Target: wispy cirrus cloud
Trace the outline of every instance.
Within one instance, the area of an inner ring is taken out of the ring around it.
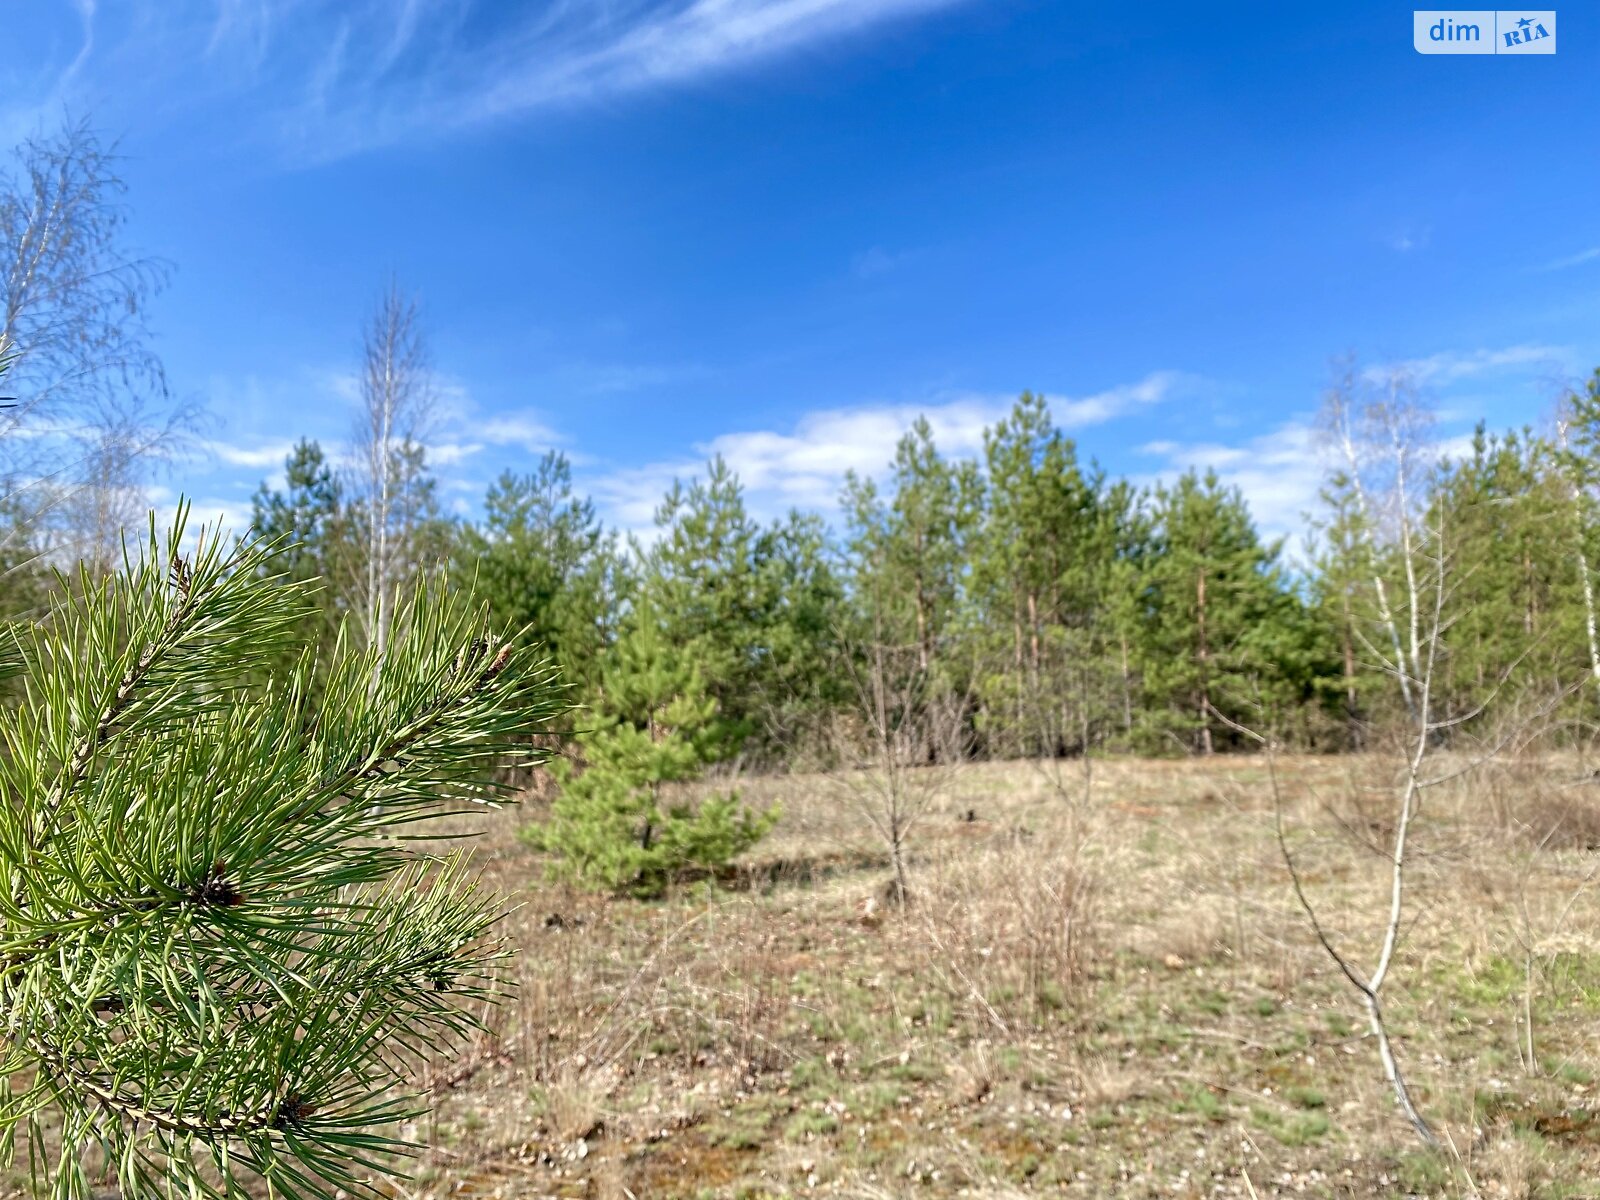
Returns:
[[[514,5],[474,0],[146,0],[98,14],[91,0],[79,0],[82,32],[70,57],[60,49],[17,107],[29,111],[113,93],[123,100],[135,92],[163,110],[236,101],[256,130],[293,162],[327,161],[416,138],[428,138],[557,106],[588,102],[728,73],[972,0],[550,0]],[[183,65],[181,80],[161,64]]]
[[[1427,248],[1431,241],[1432,228],[1430,224],[1422,223],[1403,227],[1392,230],[1383,237],[1384,243],[1391,249],[1398,253],[1404,254]]]
[[[1381,382],[1395,374],[1403,374],[1421,386],[1442,387],[1471,377],[1504,370],[1540,368],[1547,370],[1565,366],[1571,356],[1567,348],[1542,344],[1525,343],[1495,349],[1481,348],[1468,351],[1446,351],[1423,357],[1373,365],[1363,372],[1370,382]]]
[[[1548,271],[1558,271],[1592,262],[1600,261],[1600,246],[1594,246],[1571,255],[1556,259],[1544,265],[1543,270]]]

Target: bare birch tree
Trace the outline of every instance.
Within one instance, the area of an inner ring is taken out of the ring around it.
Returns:
[[[386,650],[396,594],[415,571],[415,542],[425,476],[423,443],[433,423],[437,395],[417,303],[391,279],[364,329],[358,413],[354,439],[353,494],[363,510],[366,539],[357,608],[368,643],[376,648],[380,660]]]
[[[1370,970],[1363,970],[1352,955],[1338,945],[1309,896],[1284,830],[1281,804],[1277,807],[1279,843],[1299,902],[1320,944],[1360,996],[1388,1083],[1404,1116],[1427,1146],[1440,1145],[1433,1129],[1414,1103],[1386,1021],[1381,995],[1394,967],[1406,906],[1408,853],[1421,793],[1442,779],[1429,777],[1427,762],[1440,734],[1473,714],[1445,718],[1436,713],[1435,678],[1448,625],[1446,606],[1451,566],[1442,515],[1424,509],[1424,482],[1436,453],[1429,440],[1431,416],[1418,400],[1414,379],[1391,371],[1375,382],[1363,379],[1348,362],[1324,404],[1323,430],[1340,463],[1338,482],[1352,493],[1361,516],[1359,536],[1368,540],[1376,636],[1359,633],[1369,664],[1394,681],[1405,707],[1404,755],[1392,834],[1385,854],[1388,870],[1386,918]],[[1391,564],[1399,584],[1391,590],[1385,568]]]
[[[127,213],[116,145],[105,145],[87,121],[67,121],[55,135],[30,137],[18,147],[14,171],[0,172],[0,336],[18,355],[8,382],[18,401],[0,412],[0,463],[14,510],[30,528],[50,515],[58,548],[107,568],[121,532],[146,507],[143,489],[150,467],[177,454],[198,416],[192,405],[171,406],[163,367],[152,347],[146,317],[150,303],[169,278],[167,263],[131,253],[125,246]]]

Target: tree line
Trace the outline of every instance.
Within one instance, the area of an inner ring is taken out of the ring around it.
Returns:
[[[395,451],[394,471],[416,495],[403,515],[377,524],[318,443],[303,440],[287,458],[284,487],[256,493],[253,524],[260,534],[295,536],[294,571],[335,581],[307,622],[313,632],[341,608],[360,608],[375,527],[403,546],[395,576],[441,568],[471,582],[499,619],[544,644],[582,707],[644,729],[676,699],[701,698],[715,710],[706,753],[761,769],[795,767],[830,753],[832,725],[853,705],[847,665],[882,644],[926,695],[954,696],[962,713],[965,753],[983,757],[1070,756],[1090,751],[1207,754],[1248,746],[1233,726],[1271,724],[1287,744],[1325,751],[1355,748],[1391,714],[1371,682],[1387,617],[1376,608],[1400,603],[1400,557],[1387,536],[1402,502],[1447,536],[1434,551],[1458,563],[1437,703],[1469,711],[1492,693],[1587,712],[1580,684],[1597,670],[1589,563],[1596,561],[1594,503],[1600,478],[1600,373],[1568,398],[1553,433],[1476,431],[1465,453],[1442,457],[1427,437],[1425,410],[1361,394],[1405,387],[1403,380],[1366,384],[1349,373],[1331,389],[1325,419],[1367,426],[1328,434],[1329,471],[1301,558],[1260,534],[1243,495],[1212,472],[1191,471],[1148,488],[1106,475],[1053,423],[1045,399],[1026,393],[986,433],[979,461],[943,456],[925,419],[901,437],[883,482],[851,475],[842,485],[840,528],[802,510],[765,524],[752,516],[736,473],[719,457],[662,496],[652,536],[628,538],[604,527],[593,500],[577,492],[567,458],[551,450],[527,472],[506,472],[489,487],[478,521],[440,515],[420,443]],[[1396,421],[1409,423],[1398,469],[1373,457]],[[1363,460],[1387,475],[1381,496],[1356,476]]]
[[[555,769],[551,817],[529,835],[580,875],[650,893],[684,865],[722,863],[761,836],[766,820],[740,808],[730,780],[741,771],[909,769],[977,758],[1071,758],[1103,753],[1204,755],[1255,750],[1265,730],[1278,745],[1327,752],[1365,749],[1410,722],[1419,700],[1393,681],[1428,678],[1430,711],[1456,714],[1438,738],[1482,737],[1515,725],[1516,737],[1588,742],[1600,667],[1589,565],[1600,555],[1600,373],[1565,399],[1551,432],[1477,430],[1464,453],[1441,454],[1426,406],[1405,376],[1364,372],[1348,362],[1337,371],[1318,423],[1328,471],[1302,556],[1261,535],[1241,492],[1206,471],[1143,487],[1086,462],[1040,396],[1026,393],[986,432],[976,460],[942,454],[926,419],[905,431],[882,478],[846,477],[836,526],[798,509],[767,523],[752,515],[736,473],[720,457],[664,494],[649,537],[608,530],[558,450],[490,485],[477,521],[441,515],[420,440],[391,445],[389,495],[410,497],[385,519],[372,514],[381,489],[364,470],[341,471],[317,442],[301,441],[286,460],[285,485],[256,493],[255,530],[297,540],[286,558],[292,578],[332,581],[303,612],[305,638],[330,638],[343,612],[377,611],[372,591],[439,570],[477,591],[499,624],[542,645],[568,689],[568,752]],[[1451,580],[1432,614],[1418,606],[1417,564]],[[685,785],[708,775],[728,783],[690,802]],[[374,574],[380,530],[392,559]]]

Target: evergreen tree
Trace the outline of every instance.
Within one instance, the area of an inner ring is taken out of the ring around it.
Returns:
[[[776,522],[761,535],[756,565],[764,627],[755,662],[757,758],[768,764],[794,759],[819,744],[829,715],[847,698],[846,683],[831,669],[830,658],[844,615],[844,588],[833,562],[827,531],[819,516],[792,511],[784,521]]]
[[[1584,647],[1594,688],[1600,689],[1600,626],[1593,569],[1596,562],[1597,507],[1600,503],[1600,368],[1596,369],[1582,390],[1569,392],[1556,426],[1559,443],[1558,463],[1566,505],[1561,524],[1577,577]]]
[[[1382,568],[1374,559],[1372,530],[1351,478],[1342,469],[1331,472],[1320,494],[1324,512],[1312,525],[1310,603],[1315,619],[1323,628],[1337,657],[1336,703],[1345,724],[1344,743],[1355,750],[1365,744],[1365,731],[1377,709],[1392,693],[1382,676],[1372,671],[1365,641],[1378,625],[1371,580]]]
[[[1102,667],[1112,675],[1103,720],[1108,729],[1115,729],[1122,748],[1132,748],[1143,690],[1139,652],[1149,614],[1148,570],[1155,537],[1146,493],[1125,481],[1118,481],[1102,491],[1099,504],[1099,527],[1095,536],[1107,555],[1095,602],[1096,625],[1103,654]]]
[[[942,681],[941,687],[962,686],[969,671],[956,661],[952,641],[957,615],[964,603],[970,563],[970,544],[982,507],[983,485],[974,463],[950,464],[937,452],[929,423],[920,417],[896,445],[889,495],[881,495],[875,483],[848,473],[843,496],[849,552],[855,561],[851,587],[857,597],[857,608],[873,612],[881,629],[870,640],[912,646],[916,652],[918,670]]]
[[[1216,714],[1260,725],[1262,715],[1252,707],[1261,697],[1262,684],[1280,680],[1301,699],[1308,683],[1305,622],[1277,564],[1278,545],[1262,545],[1239,490],[1223,486],[1213,471],[1202,477],[1191,470],[1171,486],[1156,489],[1153,514],[1155,534],[1145,575],[1149,609],[1141,648],[1148,722],[1153,730],[1173,734],[1190,750],[1206,755],[1232,736]]]
[[[460,572],[473,578],[478,594],[488,600],[494,615],[548,649],[565,682],[581,693],[598,682],[601,654],[615,637],[619,564],[614,537],[603,530],[591,499],[574,496],[570,466],[565,456],[553,450],[544,456],[532,475],[503,474],[487,491],[483,527],[466,530]]]
[[[684,787],[700,778],[707,765],[727,757],[744,737],[744,729],[721,718],[716,700],[708,694],[696,664],[662,634],[663,623],[644,614],[607,658],[600,693],[590,711],[592,726],[582,739],[584,767],[563,760],[553,767],[560,791],[545,826],[530,828],[528,836],[537,845],[560,856],[562,868],[570,874],[610,888],[645,897],[659,895],[674,878],[689,868],[719,868],[758,840],[777,814],[758,815],[741,807],[735,793],[712,794],[693,802]]]
[[[285,489],[273,490],[264,483],[253,496],[251,530],[261,540],[284,547],[269,564],[272,574],[295,586],[304,608],[298,628],[297,644],[328,648],[344,617],[341,590],[330,582],[349,578],[354,560],[353,530],[338,477],[317,442],[302,438],[285,458]]]
[[[987,474],[983,520],[973,553],[974,638],[986,644],[978,655],[987,665],[979,691],[990,746],[1001,753],[1058,754],[1069,747],[1085,750],[1102,715],[1106,679],[1093,667],[1105,661],[1099,608],[1113,547],[1099,513],[1100,478],[1080,471],[1073,442],[1054,427],[1043,398],[1025,392],[1008,416],[985,434]]]
[[[706,695],[716,703],[722,719],[741,732],[725,742],[732,753],[759,724],[757,682],[772,597],[762,585],[760,562],[766,544],[756,523],[747,512],[739,479],[720,456],[709,462],[705,478],[693,480],[687,488],[676,481],[655,514],[659,536],[649,548],[638,551],[641,562],[636,611],[629,619],[634,627],[655,623],[651,636],[674,648],[685,664],[692,664]]]
[[[1554,447],[1528,430],[1492,436],[1479,424],[1467,456],[1442,466],[1431,491],[1428,526],[1447,530],[1457,581],[1448,599],[1451,619],[1447,652],[1440,662],[1438,696],[1442,712],[1465,713],[1479,709],[1493,696],[1511,697],[1531,689],[1546,698],[1557,697],[1585,672],[1577,576],[1572,553],[1550,553],[1552,534],[1565,526],[1568,509]]]

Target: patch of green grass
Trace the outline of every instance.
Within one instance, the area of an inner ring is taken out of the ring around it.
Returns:
[[[808,1137],[823,1136],[834,1133],[839,1127],[838,1119],[833,1113],[815,1109],[808,1109],[795,1114],[784,1126],[784,1136],[791,1141],[804,1140]]]
[[[766,1121],[741,1117],[716,1124],[707,1131],[708,1144],[734,1150],[746,1151],[759,1149],[765,1143],[767,1131]]]
[[[853,1010],[843,1016],[839,1023],[839,1033],[845,1041],[858,1046],[876,1044],[880,1033],[879,1026],[870,1011],[862,1010]]]
[[[798,1059],[789,1069],[789,1079],[792,1087],[801,1091],[830,1085],[836,1078],[836,1072],[824,1057]]]
[[[1468,1004],[1500,1008],[1521,994],[1526,982],[1523,966],[1505,955],[1493,955],[1473,968],[1458,972],[1447,966],[1440,968],[1441,983],[1452,988],[1452,997]]]
[[[1209,1088],[1197,1086],[1188,1091],[1177,1100],[1173,1102],[1172,1111],[1176,1113],[1193,1113],[1213,1122],[1221,1122],[1227,1119],[1227,1108]]]
[[[1552,1004],[1558,1004],[1568,996],[1584,1008],[1593,1011],[1600,1010],[1600,955],[1573,951],[1562,951],[1554,955],[1547,968],[1545,993]]]
[[[1582,1086],[1593,1084],[1595,1078],[1593,1073],[1571,1061],[1567,1061],[1558,1064],[1552,1068],[1546,1067],[1555,1077],[1569,1083]]]
[[[1294,1086],[1285,1090],[1284,1094],[1285,1098],[1298,1107],[1309,1110],[1326,1108],[1327,1102],[1326,1095],[1316,1088],[1304,1086]]]
[[[1066,1009],[1068,1000],[1066,990],[1057,980],[1044,980],[1037,987],[1035,993],[1036,1003],[1042,1011],[1057,1012]]]
[[[949,1029],[953,1021],[953,1010],[950,1002],[942,997],[930,996],[918,998],[910,1013],[910,1018],[913,1025],[922,1025],[935,1032],[943,1032]]]
[[[1327,1135],[1332,1126],[1328,1118],[1320,1113],[1306,1113],[1284,1114],[1261,1108],[1253,1108],[1252,1113],[1252,1122],[1270,1134],[1283,1145],[1291,1147],[1303,1146],[1318,1140]]]
[[[869,1084],[856,1090],[850,1107],[867,1119],[873,1119],[894,1108],[905,1094],[905,1090],[897,1083],[885,1081]]]
[[[912,1058],[903,1063],[895,1063],[888,1068],[886,1073],[890,1078],[909,1083],[932,1082],[944,1079],[946,1073],[940,1065],[921,1059]]]
[[[1270,997],[1262,996],[1257,999],[1253,1007],[1256,1014],[1263,1018],[1268,1018],[1277,1014],[1279,1007],[1276,1001]]]
[[[1311,1042],[1309,1034],[1303,1030],[1296,1029],[1288,1031],[1272,1048],[1274,1055],[1280,1059],[1285,1059],[1309,1049]]]
[[[1452,1172],[1448,1161],[1438,1152],[1415,1150],[1402,1155],[1397,1164],[1397,1172],[1401,1188],[1407,1192],[1425,1194],[1437,1194],[1447,1188],[1452,1181]]]
[[[759,1149],[768,1140],[770,1128],[775,1119],[788,1109],[788,1102],[779,1097],[752,1097],[708,1126],[706,1138],[710,1145],[743,1151]]]

